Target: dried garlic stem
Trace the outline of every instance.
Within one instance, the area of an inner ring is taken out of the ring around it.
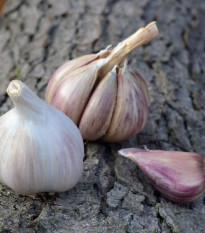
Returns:
[[[141,28],[136,32],[123,41],[118,44],[111,52],[111,54],[107,57],[108,61],[105,66],[102,67],[100,71],[101,76],[103,76],[107,73],[112,70],[115,65],[119,64],[127,57],[129,53],[137,48],[150,41],[154,39],[158,34],[158,29],[156,23],[157,22],[152,22],[149,24],[144,28]]]
[[[132,51],[133,50],[154,39],[158,34],[158,29],[156,25],[156,22],[152,22],[145,27],[146,28],[141,28],[135,33],[126,39],[121,43],[123,43],[125,44],[125,48],[124,55],[126,55]]]

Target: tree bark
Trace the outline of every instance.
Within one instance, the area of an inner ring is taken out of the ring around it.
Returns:
[[[73,233],[80,232],[143,233],[152,232],[203,233],[205,228],[205,201],[203,196],[193,203],[181,205],[172,203],[155,191],[149,181],[131,160],[120,157],[117,153],[118,149],[130,147],[169,150],[192,151],[205,155],[205,61],[204,45],[205,37],[205,5],[203,0],[196,1],[192,0],[181,1],[161,0],[154,1],[150,0],[94,0],[79,1],[75,0],[8,0],[3,12],[0,24],[0,109],[1,115],[13,107],[6,93],[6,89],[10,81],[14,79],[22,80],[43,99],[48,81],[54,71],[67,60],[86,54],[97,52],[111,44],[116,44],[153,20],[157,22],[160,34],[157,39],[131,53],[128,59],[128,66],[132,69],[136,69],[146,80],[150,94],[149,118],[145,128],[140,134],[133,138],[119,143],[106,144],[100,142],[86,143],[85,148],[86,154],[84,164],[84,172],[81,181],[71,190],[63,193],[51,194],[46,194],[35,199],[18,195],[7,187],[0,186],[0,232],[14,232],[31,233],[36,232],[57,233],[66,232]]]

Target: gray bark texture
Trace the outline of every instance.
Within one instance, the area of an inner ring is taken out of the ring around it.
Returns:
[[[120,148],[135,147],[142,148],[146,146],[150,149],[194,151],[205,155],[205,16],[205,1],[197,0],[86,0],[8,0],[4,12],[0,25],[0,116],[14,107],[6,93],[6,89],[10,81],[14,79],[22,80],[44,100],[47,82],[54,71],[67,60],[86,54],[97,52],[110,44],[115,45],[120,41],[133,33],[139,28],[154,20],[157,22],[160,33],[157,39],[138,49],[129,56],[128,63],[129,67],[138,71],[147,81],[150,94],[149,118],[145,128],[139,135],[128,140],[118,143],[107,144],[99,142],[85,143],[85,151],[84,172],[81,180],[72,190],[62,193],[46,194],[35,199],[19,195],[7,187],[0,186],[0,232],[5,233],[13,232],[28,233],[61,233],[65,232],[74,233],[83,232],[102,233],[147,233],[152,232],[171,233],[200,233],[205,232],[205,201],[204,196],[190,204],[175,204],[167,200],[158,192],[154,190],[150,182],[131,160],[121,157],[117,152]]]

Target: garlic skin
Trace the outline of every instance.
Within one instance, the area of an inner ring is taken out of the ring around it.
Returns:
[[[119,44],[111,51],[103,50],[95,55],[89,55],[78,58],[67,63],[59,68],[52,76],[48,84],[46,92],[46,102],[63,112],[72,119],[74,123],[78,126],[82,135],[84,140],[101,140],[109,142],[118,142],[129,138],[140,132],[144,127],[148,117],[148,110],[149,98],[146,84],[142,77],[137,72],[130,72],[127,67],[123,62],[130,52],[143,44],[148,42],[155,38],[158,34],[158,30],[154,21],[144,28],[142,28]]]
[[[114,69],[104,77],[98,85],[91,97],[85,109],[80,121],[79,128],[83,138],[87,140],[96,140],[101,138],[105,134],[108,129],[109,125],[110,125],[115,105],[117,93],[117,74],[116,67],[114,67]]]
[[[90,54],[82,56],[71,61],[68,61],[57,69],[52,76],[49,81],[46,91],[46,96],[47,102],[51,102],[55,91],[56,86],[58,86],[64,79],[68,77],[71,72],[75,70],[93,62],[97,60],[105,57],[109,55],[109,53],[110,53],[108,49],[105,49],[96,54]]]
[[[38,97],[21,81],[15,80],[8,85],[7,92],[16,107],[0,117],[0,137],[1,141],[0,148],[0,182],[16,191],[17,193],[25,195],[30,195],[43,192],[62,192],[70,189],[76,185],[80,178],[83,170],[83,164],[84,148],[82,138],[78,129],[75,125],[66,115],[44,102]]]
[[[146,84],[142,77],[136,72],[132,73],[127,70],[126,66],[119,70],[118,75],[118,86],[117,99],[115,108],[109,128],[105,135],[102,139],[105,141],[113,142],[117,141],[121,141],[125,139],[133,136],[140,132],[144,127],[146,123],[148,116],[148,112],[149,96]]]
[[[169,151],[151,150],[143,150],[132,148],[119,150],[119,154],[129,158],[134,161],[147,176],[151,181],[156,189],[162,193],[166,198],[174,202],[179,203],[184,203],[191,202],[195,200],[201,196],[205,191],[205,158],[201,155],[196,153],[190,152]]]
[[[97,79],[98,70],[101,66],[105,64],[105,59],[99,59],[101,60],[95,61],[90,64],[79,68],[70,73],[69,77],[61,81],[55,90],[55,92],[51,100],[51,105],[63,112],[72,119],[76,125],[78,125],[84,109],[90,97],[91,92],[94,86]]]

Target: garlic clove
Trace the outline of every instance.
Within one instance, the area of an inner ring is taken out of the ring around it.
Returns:
[[[53,96],[51,100],[51,105],[63,112],[71,118],[76,125],[78,125],[81,117],[88,101],[91,95],[93,88],[98,76],[98,69],[106,62],[104,59],[100,59],[95,61],[88,65],[75,70],[64,80],[60,84],[55,90],[55,94]]]
[[[16,107],[0,117],[0,182],[10,187],[20,194],[27,195],[43,192],[61,192],[72,188],[79,180],[82,174],[83,168],[84,147],[81,135],[77,127],[66,115],[44,102],[33,93],[25,84],[17,80],[13,80],[8,87],[7,92]]]
[[[68,61],[63,65],[58,68],[54,73],[50,79],[46,90],[46,97],[47,103],[50,103],[53,96],[55,92],[55,90],[58,86],[64,79],[68,77],[69,78],[71,72],[73,72],[73,71],[89,64],[95,61],[96,60],[107,57],[110,52],[108,49],[109,47],[108,48],[99,52],[95,54],[90,54],[82,56],[70,61]]]
[[[85,109],[79,125],[79,129],[81,133],[83,138],[87,140],[96,140],[100,138],[104,135],[108,128],[110,124],[111,119],[116,101],[117,89],[116,66],[112,71],[105,76],[97,86]]]
[[[145,83],[141,76],[134,73],[130,73],[125,66],[119,70],[118,75],[118,85],[117,100],[114,111],[112,119],[110,125],[106,134],[102,139],[109,142],[120,141],[131,137],[135,135],[141,131],[145,125],[148,115],[148,91]]]
[[[164,196],[173,201],[178,203],[182,203],[191,202],[195,200],[205,192],[205,158],[201,155],[196,153],[188,152],[171,151],[149,150],[141,150],[133,148],[119,150],[119,154],[129,158],[135,162],[142,170],[146,174],[153,184],[155,188],[161,192]]]

